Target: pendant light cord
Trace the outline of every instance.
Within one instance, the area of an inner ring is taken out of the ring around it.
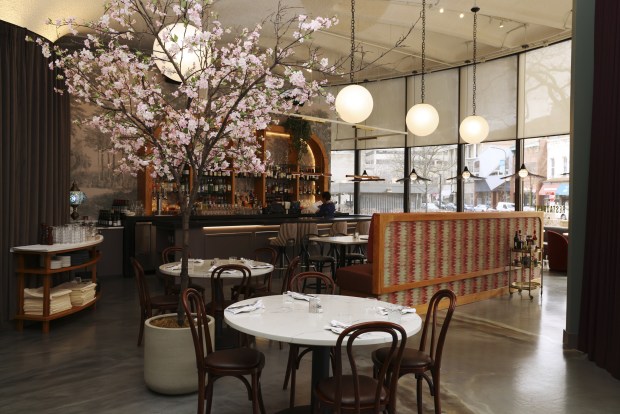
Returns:
[[[422,38],[421,57],[422,61],[421,70],[422,74],[421,75],[421,103],[425,103],[425,41],[426,35],[425,31],[426,27],[426,0],[422,0]]]
[[[350,83],[352,84],[354,80],[354,65],[355,43],[355,0],[351,0],[351,45],[350,68]]]
[[[472,103],[473,115],[476,116],[476,77],[477,55],[477,12],[481,9],[475,5],[471,10],[474,14],[473,31],[473,82],[472,99],[473,99]]]

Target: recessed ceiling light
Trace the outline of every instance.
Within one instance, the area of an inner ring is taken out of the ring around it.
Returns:
[[[504,26],[504,22],[502,21],[500,21],[499,28],[503,28]]]
[[[439,10],[439,13],[444,13],[444,9],[442,6]]]
[[[460,13],[459,16],[459,18],[462,18],[460,19],[464,18],[464,13]]]

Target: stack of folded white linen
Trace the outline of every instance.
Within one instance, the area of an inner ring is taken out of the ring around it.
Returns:
[[[57,287],[60,288],[67,289],[71,291],[70,296],[70,301],[73,306],[81,306],[87,304],[95,299],[96,291],[96,284],[90,281],[77,282],[73,281],[74,282],[67,282],[60,285]]]
[[[35,289],[27,288],[24,289],[24,313],[30,315],[43,315],[43,286]],[[50,296],[50,314],[58,313],[72,308],[72,306],[70,298],[71,290],[56,287],[51,289]]]

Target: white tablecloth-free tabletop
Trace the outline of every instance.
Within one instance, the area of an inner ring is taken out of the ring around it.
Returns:
[[[335,295],[318,295],[321,299],[322,313],[309,313],[308,301],[291,299],[281,295],[260,297],[266,308],[247,313],[234,314],[224,311],[226,323],[237,330],[252,335],[278,341],[308,346],[312,346],[312,375],[310,395],[312,395],[312,389],[319,380],[329,375],[330,348],[335,345],[339,335],[328,329],[332,320],[352,324],[376,320],[383,321],[389,318],[378,313],[378,307],[393,307],[394,305],[372,299]],[[408,313],[400,316],[400,322],[409,337],[421,330],[422,320],[416,313]],[[373,333],[366,336],[360,336],[354,341],[354,345],[380,344],[392,341],[391,336],[380,333]],[[313,407],[301,407],[281,411],[281,413],[312,413]],[[236,303],[233,306],[253,303],[257,299],[249,299]]]
[[[221,266],[227,264],[232,264],[243,265],[249,268],[252,277],[268,274],[274,270],[274,266],[268,263],[253,261],[230,260],[226,259],[218,259],[217,266]],[[189,259],[194,262],[189,265],[189,276],[193,278],[211,278],[212,269],[216,265],[212,259]],[[162,274],[173,276],[180,276],[180,262],[172,262],[167,264],[163,264],[158,268]],[[241,277],[241,273],[235,271],[230,273],[226,272],[221,274],[221,278],[227,278],[232,279]]]
[[[283,295],[274,295],[261,298],[266,308],[247,313],[240,313],[235,315],[229,312],[225,312],[225,319],[227,324],[240,331],[251,335],[278,341],[303,345],[328,347],[335,346],[338,335],[327,329],[333,319],[344,323],[353,324],[375,320],[386,321],[388,317],[379,314],[376,307],[393,307],[394,305],[376,300],[356,297],[335,295],[318,295],[321,299],[323,313],[309,313],[307,301],[288,298],[286,304]],[[400,323],[410,337],[421,329],[421,318],[415,313],[408,313],[400,316]],[[364,345],[385,343],[392,340],[390,336],[378,334],[373,334],[366,337],[359,338],[355,341],[355,345]],[[250,299],[235,303],[235,306],[253,303],[256,299]]]

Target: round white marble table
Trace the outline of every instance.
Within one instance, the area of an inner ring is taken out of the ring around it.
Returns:
[[[274,270],[274,266],[268,263],[249,260],[245,261],[240,260],[218,259],[217,266],[229,264],[243,265],[249,268],[252,277],[268,274]],[[189,276],[193,278],[210,278],[212,271],[216,266],[213,259],[190,259],[193,263],[189,263]],[[181,271],[180,262],[172,262],[167,264],[163,264],[158,268],[162,274],[172,276],[179,277]],[[236,271],[222,273],[221,278],[226,279],[233,279],[241,277],[241,273]]]
[[[323,313],[309,313],[307,301],[302,300],[286,299],[281,295],[261,297],[265,308],[251,312],[234,314],[225,311],[225,320],[228,325],[244,333],[273,340],[312,347],[312,388],[320,379],[329,375],[329,349],[337,344],[338,335],[328,329],[332,320],[353,324],[375,320],[386,321],[388,317],[378,314],[377,307],[390,307],[394,305],[372,299],[335,295],[318,295],[321,299]],[[421,330],[422,319],[415,313],[408,313],[401,316],[399,322],[410,337]],[[368,336],[356,338],[355,345],[369,345],[390,342],[392,338],[385,334],[374,333]],[[256,299],[249,299],[234,304],[234,306],[253,303]],[[303,408],[294,412],[303,412]]]

